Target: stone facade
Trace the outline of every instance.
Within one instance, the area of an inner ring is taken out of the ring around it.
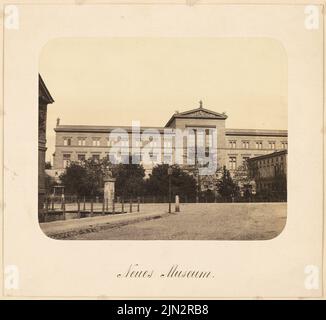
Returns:
[[[152,135],[160,135],[160,140],[156,145],[152,142],[154,151],[156,150],[161,154],[160,161],[153,159],[152,163],[144,165],[147,173],[150,173],[153,166],[157,163],[175,161],[177,147],[174,140],[175,133],[177,129],[184,130],[188,128],[202,130],[207,130],[214,129],[216,141],[216,151],[218,168],[225,166],[232,172],[240,166],[249,158],[272,153],[280,150],[287,149],[287,130],[279,130],[231,129],[226,128],[226,122],[227,116],[204,108],[201,103],[199,108],[180,113],[175,113],[170,119],[164,127],[155,128],[140,127],[140,133],[144,134],[151,128],[157,132]],[[107,156],[110,148],[116,143],[109,137],[110,132],[119,128],[118,127],[108,126],[62,125],[58,122],[55,129],[56,135],[56,142],[54,158],[53,169],[60,172],[72,161],[77,161],[91,157],[95,158],[103,158]],[[128,133],[127,141],[121,147],[122,154],[127,155],[131,155],[131,139],[132,127],[119,127]],[[142,146],[149,142],[147,134],[146,138],[142,138]],[[187,144],[183,144],[183,156],[187,154]],[[164,147],[171,147],[171,155],[166,153]],[[182,163],[186,166],[186,162]]]
[[[54,101],[40,75],[39,76],[39,119],[38,148],[39,152],[38,159],[39,163],[38,168],[38,198],[39,210],[43,209],[45,190],[45,154],[47,149],[46,146],[46,131],[47,109],[47,105],[53,103]]]
[[[257,193],[267,192],[267,193],[271,194],[274,192],[283,197],[283,200],[286,200],[287,188],[287,150],[283,150],[281,151],[275,152],[265,155],[254,157],[248,160],[248,166],[251,178],[255,181]]]

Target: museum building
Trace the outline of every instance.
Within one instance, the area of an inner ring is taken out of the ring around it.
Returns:
[[[188,111],[174,113],[164,127],[140,127],[139,132],[141,137],[140,148],[150,144],[152,149],[152,154],[149,161],[143,162],[142,155],[139,153],[139,162],[145,167],[146,175],[150,173],[154,165],[161,163],[175,164],[177,147],[175,140],[175,133],[179,129],[185,132],[190,128],[193,135],[185,137],[185,142],[182,146],[184,158],[183,163],[177,163],[183,166],[187,166],[186,156],[187,152],[187,139],[199,140],[199,135],[204,134],[205,146],[207,150],[213,146],[215,150],[218,168],[225,166],[232,172],[252,158],[273,153],[282,150],[287,150],[287,130],[245,129],[226,128],[227,117],[225,113],[220,113],[204,108],[200,100],[199,107]],[[61,124],[59,118],[54,129],[56,134],[55,149],[53,156],[53,169],[58,175],[72,162],[91,158],[97,160],[108,156],[111,148],[116,148],[119,144],[121,158],[133,156],[133,126],[128,127],[85,125],[71,125]],[[122,130],[128,134],[121,139],[112,138],[112,131]],[[160,135],[159,139],[155,139],[155,135]],[[153,131],[153,136],[147,133]],[[215,143],[211,144],[213,139]]]

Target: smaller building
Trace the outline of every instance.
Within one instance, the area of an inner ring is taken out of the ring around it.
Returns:
[[[249,173],[250,177],[255,181],[256,185],[256,191],[258,197],[267,198],[264,200],[286,201],[287,197],[287,150],[283,150],[273,153],[264,155],[251,158],[247,160]]]
[[[43,80],[39,74],[39,84],[38,105],[39,115],[38,146],[38,207],[40,212],[43,207],[44,203],[44,199],[46,191],[45,188],[45,157],[47,148],[46,147],[46,129],[47,113],[47,109],[48,105],[53,103],[54,101]]]

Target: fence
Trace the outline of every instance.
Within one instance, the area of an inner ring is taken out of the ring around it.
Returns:
[[[108,199],[104,199],[103,197],[84,197],[80,198],[73,196],[67,196],[63,197],[57,196],[48,197],[46,196],[42,212],[39,213],[39,222],[47,222],[59,220],[73,219],[103,215],[124,213],[139,212],[141,203],[140,198],[133,199],[131,198],[127,200],[121,199],[114,200],[109,203]]]

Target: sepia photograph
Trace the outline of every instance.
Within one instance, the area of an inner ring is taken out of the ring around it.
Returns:
[[[62,38],[51,40],[43,47],[39,60],[39,126],[38,216],[41,229],[50,238],[64,240],[269,240],[278,236],[285,227],[287,218],[287,162],[288,150],[287,113],[287,55],[281,43],[271,38],[208,38]]]
[[[3,63],[3,156],[2,231],[3,299],[86,299],[120,301],[112,314],[112,318],[139,315],[144,317],[204,314],[208,308],[199,307],[209,300],[314,299],[325,297],[325,279],[324,153],[324,6],[310,3],[290,4],[280,0],[262,4],[246,2],[226,4],[216,0],[159,3],[130,1],[124,4],[89,0],[62,4],[59,0],[40,4],[30,1],[4,6]],[[180,299],[198,300],[198,308],[183,308]],[[144,304],[147,298],[156,300],[159,306]],[[125,302],[139,298],[143,303]],[[164,300],[172,302],[163,309]]]

